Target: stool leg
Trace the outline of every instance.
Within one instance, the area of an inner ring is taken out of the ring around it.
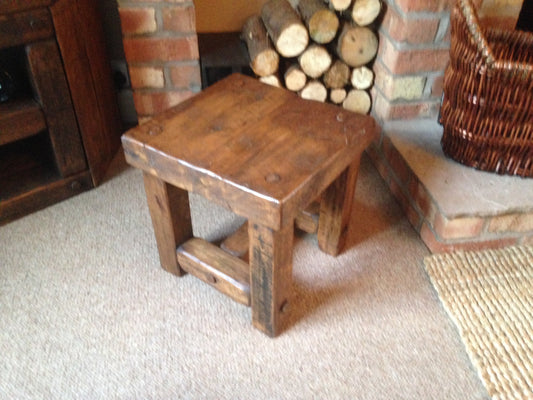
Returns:
[[[181,244],[193,236],[188,196],[187,191],[181,189],[171,185],[152,175],[144,172],[144,181],[146,194],[159,254],[161,266],[167,271],[181,277],[184,273],[177,261],[176,248]]]
[[[284,326],[288,315],[288,308],[292,291],[292,252],[294,229],[293,224],[289,224],[279,231],[275,231],[250,221],[249,226],[249,248],[251,283],[251,298],[252,318],[253,326],[272,337],[280,333]]]
[[[319,220],[317,236],[319,247],[325,252],[334,256],[338,255],[345,244],[347,233],[347,226],[350,218],[353,200],[359,167],[360,161],[359,157],[326,189],[321,198]]]

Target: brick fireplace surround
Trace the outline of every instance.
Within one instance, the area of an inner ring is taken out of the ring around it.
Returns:
[[[456,165],[439,154],[438,137],[442,129],[436,123],[442,90],[444,70],[449,59],[450,21],[450,7],[453,0],[383,0],[384,10],[379,30],[380,48],[374,64],[375,84],[372,90],[373,114],[383,128],[381,138],[371,146],[368,153],[379,172],[403,208],[411,223],[432,252],[505,246],[512,244],[533,244],[533,199],[533,180],[496,176]],[[151,116],[188,98],[200,90],[201,84],[194,2],[185,0],[118,0],[125,54],[129,70],[136,112],[141,123]],[[514,197],[514,191],[526,192],[523,202],[502,205],[502,200],[484,197],[482,201],[473,194],[465,197],[464,191],[483,192],[486,188],[459,187],[454,189],[462,193],[454,198],[453,189],[441,187],[454,179],[444,173],[441,183],[430,182],[421,161],[430,163],[441,170],[449,168],[462,176],[474,174],[467,182],[478,181],[483,177],[492,185],[504,184],[508,196]],[[411,143],[405,141],[404,130],[412,130],[417,138]],[[495,207],[477,209],[469,203],[498,203]],[[462,203],[458,210],[450,211],[449,203]],[[429,148],[430,155],[420,155]]]

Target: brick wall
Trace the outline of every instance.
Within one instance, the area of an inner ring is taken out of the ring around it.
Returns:
[[[373,105],[373,115],[381,122],[387,120],[425,118],[436,118],[440,107],[444,70],[449,59],[450,21],[450,8],[454,0],[382,0],[384,9],[379,31],[380,45],[374,68],[376,76],[372,91]],[[194,0],[118,0],[125,55],[129,70],[136,112],[141,122],[147,118],[189,97],[201,88]],[[479,4],[486,4],[494,16],[496,10],[506,10],[510,1],[519,9],[522,0],[475,0]]]
[[[122,28],[124,52],[128,66],[136,111],[140,122],[190,97],[201,89],[199,61],[194,5],[192,1],[180,0],[118,0],[119,12]]]
[[[444,70],[449,59],[449,25],[451,0],[384,0],[385,9],[379,31],[380,47],[374,66],[376,76],[375,85],[372,92],[374,104],[374,115],[380,120],[424,118],[436,118],[440,105]]]

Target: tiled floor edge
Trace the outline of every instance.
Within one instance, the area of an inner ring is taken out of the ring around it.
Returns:
[[[374,143],[367,149],[367,153],[381,176],[402,208],[409,221],[431,252],[448,252],[460,250],[472,250],[503,247],[518,244],[533,244],[533,212],[525,214],[517,213],[509,215],[480,217],[476,216],[469,216],[448,220],[440,212],[438,206],[398,151],[394,147],[391,141],[383,134],[382,138]],[[494,224],[499,226],[494,230]]]

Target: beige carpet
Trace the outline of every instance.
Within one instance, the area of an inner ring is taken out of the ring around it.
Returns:
[[[493,399],[533,399],[533,247],[519,246],[496,250],[489,250],[477,252],[462,252],[428,256],[425,260],[426,269],[446,309],[458,328],[470,356],[490,394]]]
[[[0,399],[381,399],[487,399],[487,393],[470,362],[452,322],[448,318],[424,270],[423,259],[428,253],[373,168],[365,157],[359,179],[346,252],[335,259],[318,251],[313,236],[299,236],[294,246],[294,298],[291,327],[274,341],[252,328],[249,309],[225,297],[193,277],[175,278],[160,268],[144,196],[141,174],[117,161],[107,182],[98,188],[0,228]],[[196,234],[215,239],[239,223],[229,214],[196,198],[192,199]]]

